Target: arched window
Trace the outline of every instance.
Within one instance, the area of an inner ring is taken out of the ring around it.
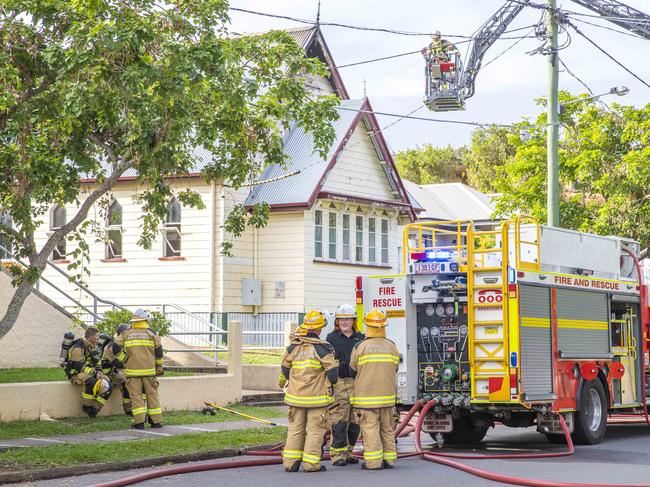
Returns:
[[[56,206],[51,210],[50,219],[50,231],[53,232],[57,230],[61,227],[66,224],[66,211],[65,207]],[[54,249],[52,255],[52,260],[64,260],[66,257],[66,241],[64,238]]]
[[[7,235],[1,232],[0,233],[0,260],[7,259],[12,259],[13,255],[13,247],[11,238]],[[10,213],[8,211],[0,209],[0,224],[10,228],[12,227],[12,221]]]
[[[167,209],[167,214],[163,232],[164,243],[163,252],[163,257],[173,257],[181,255],[181,205],[177,199],[173,198],[169,203]]]
[[[122,208],[118,201],[114,200],[109,206],[106,221],[106,233],[107,239],[105,251],[105,255],[106,259],[116,259],[123,258],[122,233]]]

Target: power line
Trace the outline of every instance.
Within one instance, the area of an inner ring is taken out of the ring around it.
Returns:
[[[466,125],[482,127],[489,126],[506,127],[510,127],[511,125],[500,124],[496,123],[487,123],[464,121],[448,120],[414,116],[406,114],[397,114],[386,112],[373,111],[357,109],[338,106],[340,107],[336,107],[337,110],[352,111],[360,113],[380,115],[402,119],[407,119],[416,120],[439,123],[444,123]]]
[[[593,92],[589,86],[570,70],[563,60],[559,55],[558,58],[561,64],[565,69],[567,73],[575,79],[584,87],[585,87],[590,94],[593,95]]]
[[[596,27],[614,32],[638,39],[647,40],[642,37],[638,35],[628,32],[616,29],[606,26],[587,21],[583,19],[577,18],[573,18],[573,20]]]
[[[355,25],[330,22],[317,22],[312,20],[282,15],[256,11],[234,7],[230,7],[230,10],[255,15],[282,19],[310,25],[314,25],[336,27],[365,31],[378,32],[408,36],[426,36],[431,37],[436,32],[424,32],[397,30],[384,28],[360,26]],[[445,34],[441,35],[450,38],[457,38],[473,40],[474,36],[455,34]],[[529,26],[515,29],[503,32],[505,34],[515,32],[528,28]],[[508,37],[499,37],[502,39],[509,39]],[[518,39],[520,37],[514,37],[510,39]]]
[[[422,50],[411,51],[404,53],[376,58],[368,60],[355,62],[336,66],[338,69],[343,68],[361,65],[376,62],[405,56],[420,53],[421,51]]]
[[[500,58],[502,56],[515,47],[523,40],[527,38],[529,33],[534,31],[537,27],[537,25],[533,25],[531,30],[527,33],[527,35],[516,41],[497,55],[482,66],[481,69],[483,69],[493,62]]]
[[[618,65],[650,89],[650,85],[643,79],[637,75],[628,68],[614,57],[607,52],[594,41],[586,35],[574,24],[568,21],[567,20],[567,24],[571,26],[576,32],[584,38],[595,47]]]

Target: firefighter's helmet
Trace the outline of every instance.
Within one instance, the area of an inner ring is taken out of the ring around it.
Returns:
[[[326,323],[325,317],[323,313],[317,310],[310,310],[305,316],[303,322],[301,326],[307,330],[318,330],[324,327]]]
[[[152,318],[151,314],[147,311],[141,308],[138,308],[134,313],[130,321],[133,322],[146,321],[148,322]]]
[[[337,307],[335,314],[335,319],[344,319],[349,318],[356,319],[356,310],[352,305],[348,304],[342,304]]]
[[[387,321],[386,314],[378,309],[374,308],[365,315],[364,322],[368,327],[377,328],[382,328],[387,326]]]
[[[103,379],[98,379],[95,383],[93,387],[93,393],[95,396],[105,394],[110,390],[110,384],[107,380]]]

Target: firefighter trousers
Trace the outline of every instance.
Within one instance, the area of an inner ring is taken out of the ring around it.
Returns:
[[[328,411],[327,407],[317,408],[302,408],[290,406],[288,414],[288,429],[287,438],[283,452],[283,464],[286,470],[295,470],[302,461],[304,472],[312,472],[321,470],[321,458],[324,436],[328,428]]]
[[[130,414],[132,409],[130,397],[128,391],[126,387],[126,376],[122,370],[114,370],[110,375],[111,384],[114,390],[120,388],[122,395],[122,401],[123,409],[125,414]]]
[[[158,380],[153,377],[128,377],[126,380],[126,388],[131,401],[133,420],[133,424],[140,424],[145,422],[147,415],[149,416],[150,420],[154,425],[162,422],[162,414],[158,391]]]
[[[360,425],[364,448],[364,458],[367,469],[378,469],[382,468],[382,461],[386,461],[388,464],[393,465],[397,458],[397,454],[395,436],[395,406],[382,408],[366,409],[356,408],[355,413]]]
[[[330,407],[330,417],[331,433],[330,454],[332,462],[352,458],[352,451],[358,439],[360,430],[359,426],[356,422],[349,399],[353,392],[354,379],[350,378],[339,378],[338,382],[334,385],[334,395],[335,401],[334,406]]]
[[[97,379],[95,376],[82,372],[78,372],[71,380],[72,382],[81,386],[82,406],[85,408],[94,408],[98,412],[101,410],[110,396],[111,390],[101,395],[95,394],[93,389],[98,379],[104,378],[100,375]]]

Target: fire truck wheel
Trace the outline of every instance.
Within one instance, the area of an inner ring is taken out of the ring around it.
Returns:
[[[575,431],[573,436],[574,440],[577,444],[599,444],[605,436],[607,409],[607,405],[605,392],[602,383],[598,378],[594,380],[584,382],[582,389],[579,409],[575,414]]]
[[[490,426],[483,426],[475,427],[469,416],[462,416],[459,418],[453,420],[453,431],[450,433],[445,433],[444,436],[445,442],[451,444],[467,444],[471,445],[480,443],[485,436]]]

